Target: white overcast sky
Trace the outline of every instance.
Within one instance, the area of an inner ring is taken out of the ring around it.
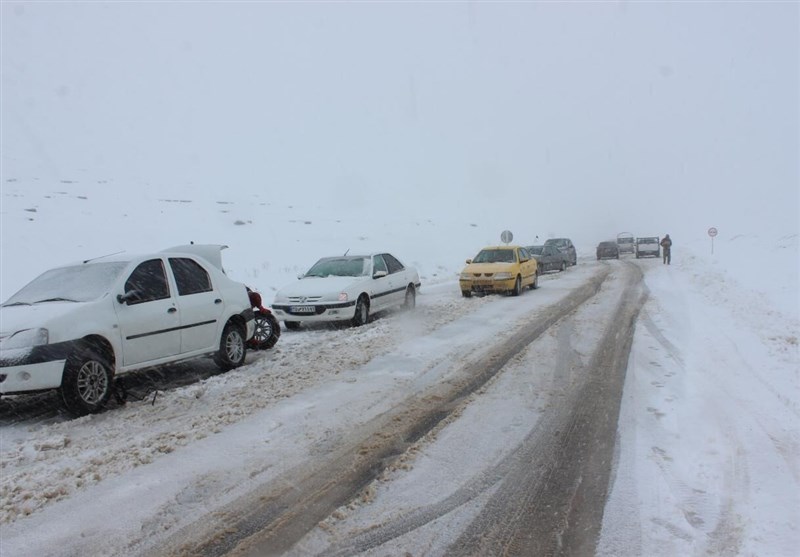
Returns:
[[[372,212],[392,208],[422,214],[460,213],[466,217],[535,218],[541,230],[574,235],[629,230],[642,235],[697,231],[714,224],[724,231],[757,214],[767,215],[784,230],[798,228],[800,13],[798,2],[594,3],[282,3],[230,2],[2,3],[2,182],[73,180],[81,172],[109,179],[126,194],[150,186],[161,192],[251,190],[288,200],[312,200],[317,204],[362,206]]]

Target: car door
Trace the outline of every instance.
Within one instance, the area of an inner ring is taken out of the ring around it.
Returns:
[[[517,256],[520,266],[520,273],[522,276],[522,284],[526,286],[533,283],[535,279],[536,267],[535,259],[523,248],[519,248],[515,250],[517,252]]]
[[[389,307],[394,303],[392,297],[396,294],[393,290],[393,281],[397,279],[389,273],[388,267],[382,255],[375,255],[373,258],[373,266],[372,273],[373,279],[371,283],[372,296],[371,311],[377,311]],[[375,274],[384,273],[386,275],[375,278]]]
[[[126,278],[119,293],[125,296],[124,301],[115,305],[120,330],[122,349],[122,366],[130,366],[177,355],[180,351],[180,319],[175,300],[172,295],[163,259],[154,258],[139,263]]]
[[[557,270],[561,268],[561,264],[564,259],[563,253],[556,247],[551,245],[545,247],[546,252],[547,270]]]
[[[391,300],[391,306],[398,306],[405,303],[405,293],[407,285],[410,281],[408,277],[408,273],[403,265],[399,261],[399,260],[390,254],[381,254],[387,266],[390,278],[390,288],[392,289]]]
[[[217,348],[222,327],[221,321],[225,307],[224,300],[220,292],[213,283],[210,272],[199,262],[192,258],[184,257],[169,257],[169,268],[174,279],[177,293],[177,306],[180,317],[181,337],[181,353],[188,353],[200,350]]]

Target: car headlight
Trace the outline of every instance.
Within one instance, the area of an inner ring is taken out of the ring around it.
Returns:
[[[460,279],[463,280],[469,280],[472,278],[470,274],[471,273],[463,272],[460,275]]]
[[[346,292],[342,292],[338,294],[338,299],[340,302],[344,302],[348,301],[348,295]]]
[[[47,329],[43,328],[34,328],[32,329],[26,329],[18,331],[9,337],[3,340],[0,344],[0,348],[4,350],[27,348],[35,346],[48,344],[49,340],[49,333]]]
[[[502,273],[497,273],[494,275],[494,279],[497,280],[507,280],[512,278],[512,277],[511,273],[505,272],[500,272]]]

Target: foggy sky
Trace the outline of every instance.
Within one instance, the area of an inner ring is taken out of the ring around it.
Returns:
[[[131,185],[163,191],[215,191],[233,188],[263,192],[283,200],[311,200],[318,204],[433,215],[447,213],[514,223],[535,218],[537,229],[575,236],[630,230],[643,235],[733,227],[764,214],[776,225],[798,231],[800,19],[799,3],[196,3],[3,3],[2,12],[2,183],[40,178],[57,182],[80,171]]]

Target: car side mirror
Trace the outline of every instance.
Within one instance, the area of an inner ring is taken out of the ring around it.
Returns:
[[[131,302],[139,301],[141,298],[141,292],[138,290],[130,290],[124,294],[120,294],[116,296],[117,301],[121,304],[128,304]]]
[[[388,272],[383,270],[380,270],[373,273],[373,279],[376,279],[388,276]]]
[[[297,277],[299,279],[303,279],[305,275],[306,274],[300,273],[302,274],[298,274]]]
[[[466,262],[466,264],[470,264],[472,263],[472,259],[467,259]]]

